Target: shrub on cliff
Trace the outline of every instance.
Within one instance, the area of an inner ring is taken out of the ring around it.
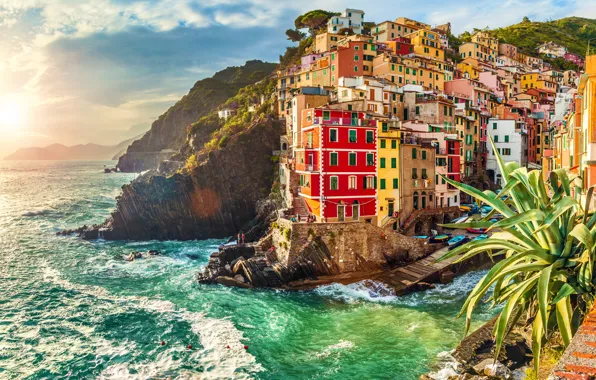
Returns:
[[[593,301],[596,282],[593,275],[596,258],[596,214],[588,215],[593,188],[583,195],[580,176],[570,176],[563,168],[551,172],[548,183],[543,182],[541,171],[529,171],[515,162],[504,163],[497,152],[497,161],[503,177],[503,188],[499,194],[489,191],[484,192],[444,177],[448,183],[493,208],[493,213],[499,213],[505,217],[499,222],[490,222],[491,214],[479,222],[445,225],[449,228],[485,228],[497,231],[490,238],[466,244],[445,255],[443,259],[463,254],[459,261],[463,261],[481,253],[502,258],[477,284],[463,306],[459,316],[466,314],[466,334],[476,305],[486,296],[493,305],[503,305],[494,329],[497,349],[496,358],[510,328],[524,315],[527,321],[532,323],[532,338],[535,372],[538,373],[542,343],[558,330],[565,345],[568,345],[581,317],[588,311]],[[498,152],[491,138],[492,150]],[[493,288],[493,294],[488,293]]]

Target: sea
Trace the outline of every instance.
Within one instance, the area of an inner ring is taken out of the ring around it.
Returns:
[[[449,373],[450,353],[462,338],[464,322],[455,318],[468,293],[483,274],[477,271],[457,278],[453,283],[403,297],[396,297],[362,283],[347,286],[335,284],[308,291],[252,290],[197,284],[195,274],[207,264],[209,256],[225,240],[178,241],[85,241],[73,236],[56,236],[57,231],[103,222],[114,209],[123,185],[133,180],[135,174],[119,173],[104,174],[103,167],[110,162],[0,161],[0,379],[413,379],[428,371],[437,371],[437,378]],[[158,249],[163,255],[129,262],[123,259],[133,251],[144,251]],[[495,313],[483,305],[476,314],[473,326],[478,327]]]

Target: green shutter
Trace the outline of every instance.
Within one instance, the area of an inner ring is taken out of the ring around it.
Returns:
[[[386,164],[385,160],[386,160],[385,158],[381,158],[380,161],[380,168],[385,168]]]
[[[386,180],[384,179],[380,179],[380,189],[382,190],[386,189]]]
[[[380,141],[380,145],[381,149],[385,149],[386,147],[386,141],[385,139],[381,139]]]
[[[393,189],[398,189],[398,180],[399,179],[395,178],[393,180]]]
[[[365,175],[363,178],[363,189],[367,189],[367,178]]]
[[[396,168],[397,160],[396,158],[391,158],[391,168]]]
[[[375,175],[373,178],[373,188],[376,189],[377,187],[377,178]]]
[[[397,142],[396,140],[392,140],[391,143],[391,147],[392,149],[396,149],[397,147]]]

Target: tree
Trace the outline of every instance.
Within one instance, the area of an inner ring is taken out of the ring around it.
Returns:
[[[589,207],[594,187],[582,194],[580,176],[570,176],[563,168],[551,172],[547,184],[542,179],[542,171],[528,171],[514,162],[503,163],[500,154],[496,153],[498,165],[504,180],[503,188],[499,194],[489,191],[484,192],[444,177],[448,183],[493,208],[491,214],[478,222],[444,225],[448,228],[485,228],[498,231],[486,240],[473,241],[450,252],[441,259],[463,254],[459,261],[463,261],[481,253],[487,253],[493,257],[503,257],[478,283],[468,297],[461,310],[460,315],[466,314],[466,335],[469,328],[474,308],[486,295],[494,305],[504,305],[494,326],[497,358],[505,337],[520,318],[525,314],[527,321],[532,323],[532,345],[535,372],[538,373],[542,343],[558,330],[566,347],[570,343],[573,333],[577,329],[580,317],[586,314],[590,305],[593,301],[596,282],[593,277],[596,254],[596,214],[589,215]],[[504,218],[497,222],[490,222],[494,213],[500,213]],[[491,138],[493,151],[498,152]],[[488,294],[489,289],[494,286],[493,294]]]
[[[337,33],[339,35],[353,35],[355,34],[353,30],[354,29],[347,27],[349,28],[344,28],[340,29]]]
[[[297,30],[291,29],[289,29],[285,32],[289,40],[293,42],[298,42],[302,40],[305,36],[305,33],[303,33]]]
[[[526,16],[525,16],[522,21],[522,23],[529,23],[532,21]]]
[[[295,27],[297,30],[305,28],[308,28],[312,35],[318,29],[326,23],[331,18],[339,13],[330,12],[322,10],[313,10],[297,17],[295,20]]]

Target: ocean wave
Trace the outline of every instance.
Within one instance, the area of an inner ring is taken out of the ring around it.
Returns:
[[[52,208],[47,208],[49,209],[41,209],[33,211],[27,211],[21,214],[21,216],[26,217],[30,217],[46,215],[54,212],[56,210]]]
[[[349,341],[341,340],[336,344],[330,345],[328,346],[320,352],[314,355],[319,359],[328,357],[329,356],[334,353],[337,353],[341,351],[352,349],[354,346],[353,342]]]
[[[322,296],[328,297],[348,303],[356,303],[362,301],[385,303],[394,302],[397,298],[393,289],[381,282],[376,281],[365,280],[353,284],[345,285],[335,283],[333,284],[320,287],[314,290],[314,292]]]
[[[440,368],[435,371],[428,373],[427,375],[430,379],[437,380],[447,380],[451,378],[461,374],[462,365],[453,357],[451,352],[443,351],[445,352],[440,352],[437,356],[437,362],[436,367]]]
[[[265,370],[244,347],[246,339],[242,332],[237,329],[229,318],[218,319],[208,317],[203,313],[190,311],[184,308],[179,308],[173,303],[169,301],[152,299],[144,296],[114,296],[103,287],[71,283],[62,277],[59,271],[44,264],[43,269],[43,280],[49,282],[64,289],[77,292],[116,304],[125,310],[130,308],[143,310],[155,313],[167,314],[174,318],[179,318],[189,323],[194,334],[198,335],[201,346],[185,357],[185,362],[198,363],[205,370],[200,375],[202,379],[236,378],[241,379],[250,378],[249,373],[261,372]],[[171,348],[165,349],[156,362],[140,364],[121,364],[113,365],[105,369],[100,376],[101,379],[141,379],[171,374],[171,369],[181,348]],[[187,371],[188,378],[196,377],[198,373],[191,373]],[[185,378],[179,374],[175,374],[175,378]]]

